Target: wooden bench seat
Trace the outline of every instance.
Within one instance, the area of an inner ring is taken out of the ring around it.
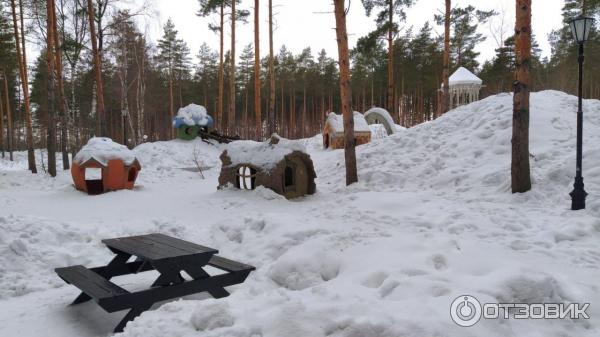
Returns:
[[[129,292],[89,269],[81,265],[75,265],[75,266],[60,268],[56,268],[55,271],[64,281],[77,287],[83,292],[98,302],[104,299],[111,298],[122,295],[129,294]]]
[[[235,261],[218,256],[213,255],[207,264],[211,266],[228,272],[238,272],[247,271],[249,272],[255,270],[255,267],[248,265]]]

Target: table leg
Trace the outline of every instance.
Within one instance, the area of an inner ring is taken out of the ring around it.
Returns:
[[[187,273],[195,280],[205,279],[210,277],[210,275],[200,267],[192,268],[194,267],[188,267],[183,270]],[[231,294],[222,287],[219,288],[214,288],[207,291],[212,297],[216,299],[226,297]]]
[[[179,268],[173,266],[168,264],[161,264],[163,263],[154,265],[156,270],[160,273],[160,276],[156,279],[152,285],[152,287],[161,286],[167,286],[173,284],[178,284],[183,282],[184,280],[180,273]]]
[[[138,316],[152,307],[152,303],[148,305],[142,305],[131,309],[118,324],[115,328],[114,331],[116,333],[122,332],[127,324],[129,322],[133,320]]]

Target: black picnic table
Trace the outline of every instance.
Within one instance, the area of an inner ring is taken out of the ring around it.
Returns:
[[[113,332],[121,332],[127,323],[158,302],[174,299],[200,292],[208,292],[213,298],[221,298],[230,295],[223,287],[243,283],[255,267],[217,256],[218,250],[161,234],[143,235],[101,240],[116,256],[106,266],[87,268],[81,265],[55,269],[56,273],[66,282],[79,288],[82,292],[71,304],[78,304],[93,299],[108,313],[129,309],[129,311],[115,328]],[[149,289],[134,292],[130,292],[110,281],[113,277],[143,272],[152,270],[158,271],[159,276]],[[211,275],[203,269],[206,265],[223,270],[223,274]],[[185,280],[181,274],[182,270],[191,276],[192,280]],[[133,256],[137,258],[134,262],[126,262]]]

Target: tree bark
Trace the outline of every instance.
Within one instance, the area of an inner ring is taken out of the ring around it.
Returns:
[[[273,36],[273,9],[272,0],[269,0],[269,65],[269,83],[270,87],[269,94],[269,109],[268,113],[269,125],[269,134],[275,133],[276,128],[275,108],[276,92],[275,80],[274,65],[274,59]]]
[[[68,110],[64,87],[63,74],[62,60],[60,43],[58,37],[55,3],[54,0],[52,9],[53,13],[53,42],[55,53],[55,69],[58,88],[61,129],[61,140],[60,144],[63,164],[63,170],[68,170],[70,167],[67,146],[68,141],[67,122],[67,112]]]
[[[15,0],[11,0],[11,4],[13,21],[13,26],[18,63],[20,80],[24,99],[24,117],[26,125],[26,138],[28,154],[28,164],[29,170],[33,173],[37,173],[34,150],[33,147],[33,137],[31,116],[29,92],[26,57],[24,31],[20,36],[16,12],[16,4]],[[23,27],[23,7],[22,0],[20,0],[19,5],[21,27]]]
[[[341,103],[344,123],[345,147],[346,184],[349,185],[358,181],[355,147],[354,128],[354,124],[350,83],[350,66],[348,44],[348,37],[346,27],[346,21],[345,0],[334,0],[337,39],[339,59]]]
[[[387,107],[393,117],[396,113],[394,104],[394,61],[393,38],[393,0],[388,0],[389,4],[389,18],[388,23],[389,27],[388,32],[388,78],[387,101]]]
[[[174,105],[173,84],[173,69],[172,65],[170,65],[169,74],[168,73],[169,79],[169,109],[169,113],[170,121],[173,121],[174,117]],[[175,129],[171,127],[169,130],[170,137],[172,140],[175,136]]]
[[[10,103],[9,89],[8,82],[8,78],[5,71],[3,71],[2,75],[4,87],[4,100],[7,119],[7,150],[9,154],[9,159],[13,162],[13,134],[12,117],[12,113]]]
[[[216,122],[220,131],[224,133],[227,125],[226,118],[224,118],[223,110],[224,82],[224,1],[222,1],[220,11],[220,58],[218,80],[218,90],[217,113],[217,120]]]
[[[449,87],[450,65],[450,24],[451,4],[451,0],[445,0],[445,28],[444,43],[443,66],[443,89],[441,102],[440,107],[440,115],[446,113],[449,109]]]
[[[107,136],[107,129],[105,117],[105,107],[103,94],[103,90],[101,60],[96,33],[95,20],[94,8],[91,0],[87,0],[87,9],[91,39],[94,68],[95,73],[96,95],[97,122],[96,131],[97,136]]]
[[[0,150],[2,158],[5,158],[4,133],[4,98],[3,100],[1,93],[0,95]]]
[[[229,101],[228,128],[230,131],[235,124],[236,112],[236,87],[235,83],[236,71],[236,63],[235,48],[236,36],[235,32],[236,22],[236,0],[232,0],[231,3],[231,58],[230,63],[229,96],[230,94]]]
[[[55,78],[54,42],[54,0],[49,0],[46,2],[47,16],[47,69],[48,74],[47,87],[47,140],[48,172],[52,177],[56,177],[56,140],[55,109]]]
[[[511,171],[512,193],[522,193],[531,190],[529,154],[529,117],[530,75],[531,39],[531,0],[516,0],[515,47],[516,67],[514,87],[513,106],[512,156]]]
[[[254,33],[255,55],[254,74],[255,78],[254,81],[255,107],[256,129],[255,133],[257,141],[261,141],[263,136],[262,133],[261,99],[260,80],[260,41],[259,34],[260,30],[259,17],[259,0],[255,0],[254,17],[254,21],[255,29]]]

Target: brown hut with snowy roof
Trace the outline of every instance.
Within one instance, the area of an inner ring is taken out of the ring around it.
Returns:
[[[245,141],[235,141],[227,145],[226,149],[221,155],[222,166],[219,178],[219,189],[231,186],[239,189],[252,190],[259,186],[266,187],[283,196],[290,199],[312,194],[316,192],[315,180],[316,176],[313,163],[304,146],[298,142],[285,139],[273,134],[270,141],[265,142]]]
[[[330,112],[327,117],[323,132],[323,144],[324,148],[341,149],[345,148],[345,141],[343,120],[343,116]],[[355,143],[356,146],[371,142],[371,130],[367,122],[362,114],[355,111],[354,114],[354,131]]]
[[[86,192],[93,195],[115,190],[128,189],[132,189],[141,167],[139,162],[132,151],[125,146],[114,142],[108,138],[95,137],[90,139],[86,145],[77,153],[73,160],[71,171],[72,176],[76,189]]]

